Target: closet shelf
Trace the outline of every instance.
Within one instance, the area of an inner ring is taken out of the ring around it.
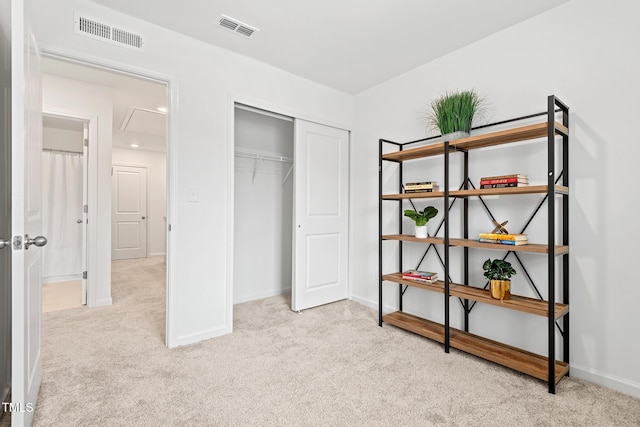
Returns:
[[[271,153],[267,153],[255,151],[243,150],[235,150],[234,155],[237,157],[247,158],[259,160],[263,160],[280,162],[289,163],[293,163],[293,158],[288,157],[277,154]]]

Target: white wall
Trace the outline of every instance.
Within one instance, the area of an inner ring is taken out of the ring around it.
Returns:
[[[170,135],[170,178],[173,185],[170,202],[170,221],[173,229],[170,235],[169,262],[170,298],[168,310],[168,342],[170,346],[185,344],[231,332],[231,311],[230,282],[233,267],[228,240],[233,234],[232,219],[228,215],[232,210],[232,154],[229,149],[228,125],[230,98],[241,98],[248,103],[302,118],[350,128],[353,120],[353,97],[306,80],[259,62],[195,40],[82,0],[63,0],[54,2],[39,0],[34,2],[38,13],[35,17],[37,31],[36,35],[41,48],[104,63],[171,78]],[[144,52],[119,47],[73,34],[72,19],[75,11],[144,35]],[[198,202],[188,202],[189,196],[195,191],[198,195]]]
[[[43,148],[46,149],[76,152],[83,153],[83,131],[76,131],[45,126],[43,129]]]
[[[90,209],[88,213],[89,234],[97,236],[88,249],[89,280],[88,306],[111,305],[111,250],[110,246],[111,236],[110,230],[111,218],[111,165],[112,119],[113,106],[111,89],[104,87],[50,75],[43,75],[43,111],[76,117],[97,117],[97,140],[95,144],[96,152],[89,152],[89,180],[88,184],[90,207],[95,199],[95,212]],[[98,172],[93,174],[94,169]]]
[[[148,173],[148,180],[147,184],[148,190],[147,198],[148,204],[147,218],[148,222],[147,239],[147,252],[148,256],[157,256],[165,254],[166,238],[166,232],[165,219],[167,210],[166,201],[166,153],[143,150],[116,148],[112,148],[112,162],[114,165],[141,166],[146,166]]]
[[[353,147],[351,213],[360,220],[352,222],[351,265],[353,293],[358,300],[377,305],[377,199],[377,142],[379,138],[406,141],[425,137],[423,117],[429,101],[446,90],[473,87],[487,96],[491,105],[485,121],[494,121],[545,110],[547,94],[555,94],[571,107],[570,182],[571,374],[640,396],[640,343],[637,339],[636,307],[640,291],[634,280],[636,253],[629,249],[638,236],[636,217],[640,202],[630,187],[636,180],[636,164],[640,151],[633,127],[640,111],[637,101],[640,91],[638,76],[640,28],[637,24],[640,4],[632,0],[605,2],[593,0],[575,0],[493,35],[360,94],[356,96],[356,141]],[[492,326],[498,326],[500,338],[517,343],[540,342],[546,332],[544,323],[526,316],[487,309],[471,315],[476,329],[490,335]],[[494,150],[498,160],[511,161],[534,172],[534,180],[543,179],[537,158],[527,159],[529,150],[512,153]],[[415,293],[415,310],[420,310],[419,303],[432,304]],[[495,315],[507,324],[495,325],[489,319]],[[504,210],[505,219],[511,219],[510,211]],[[429,299],[441,301],[438,296],[431,295]]]
[[[238,303],[280,294],[290,291],[292,278],[293,173],[282,183],[293,164],[269,161],[257,161],[247,158],[235,157],[235,205],[234,280],[233,295],[234,303]],[[293,158],[294,131],[292,121],[287,121],[257,113],[235,109],[235,146],[239,150],[278,155]],[[254,178],[254,165],[257,167]]]

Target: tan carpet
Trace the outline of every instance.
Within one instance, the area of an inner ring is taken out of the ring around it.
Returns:
[[[285,296],[236,305],[234,334],[171,351],[164,347],[164,266],[156,260],[114,262],[114,306],[104,308],[70,310],[45,314],[43,325],[44,377],[34,421],[35,426],[348,426],[420,426],[437,425],[460,426],[566,426],[636,426],[640,424],[640,400],[579,380],[567,377],[560,382],[556,395],[549,395],[543,382],[453,350],[448,356],[438,344],[390,326],[377,327],[375,311],[353,302],[343,301],[296,314],[290,311]]]

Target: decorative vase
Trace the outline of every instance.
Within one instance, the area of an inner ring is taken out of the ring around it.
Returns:
[[[503,300],[510,300],[510,280],[490,280],[490,291],[492,298]]]
[[[470,136],[470,132],[461,131],[457,131],[455,132],[444,134],[442,136],[442,140],[445,141],[451,141],[459,139],[466,138]]]
[[[415,228],[415,237],[420,238],[427,238],[428,236],[427,225],[419,226],[416,225]]]

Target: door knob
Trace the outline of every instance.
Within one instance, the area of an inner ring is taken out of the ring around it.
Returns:
[[[9,246],[11,242],[9,240],[1,239],[0,237],[0,249],[4,249],[2,248]]]
[[[35,245],[39,247],[44,247],[47,243],[47,239],[43,236],[39,236],[35,238],[31,238],[30,239],[28,235],[25,235],[25,249],[29,249],[30,245]]]
[[[142,216],[142,220],[145,220],[146,218],[146,216]]]
[[[75,221],[79,224],[83,223],[82,222],[82,219],[78,219]]]

